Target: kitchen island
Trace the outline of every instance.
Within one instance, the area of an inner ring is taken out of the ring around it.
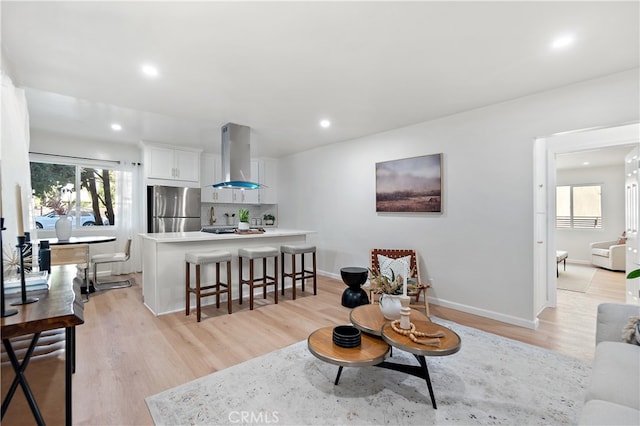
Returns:
[[[144,303],[155,316],[185,310],[185,253],[219,250],[229,251],[233,256],[231,288],[234,300],[238,298],[238,269],[237,252],[239,248],[250,247],[269,246],[279,248],[281,244],[305,243],[308,235],[315,231],[269,228],[262,234],[239,233],[223,234],[215,234],[202,232],[145,233],[139,234],[142,239],[143,260],[142,264],[143,296]],[[214,280],[213,264],[203,268],[203,279],[205,283]],[[203,305],[213,303],[216,297],[203,299]]]

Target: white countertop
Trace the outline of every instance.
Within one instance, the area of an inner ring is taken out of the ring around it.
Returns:
[[[303,230],[272,228],[268,228],[261,234],[247,234],[239,233],[217,234],[199,231],[189,232],[155,233],[140,233],[139,235],[143,238],[154,241],[158,243],[178,243],[183,242],[206,241],[233,240],[251,238],[259,238],[278,237],[300,235],[309,235],[317,231]]]

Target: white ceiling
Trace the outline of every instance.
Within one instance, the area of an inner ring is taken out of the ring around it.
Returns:
[[[625,162],[625,158],[637,145],[629,144],[631,145],[625,145],[603,148],[580,151],[564,154],[560,154],[556,155],[556,170],[579,169],[613,166],[624,166]]]
[[[107,140],[136,143],[141,139],[203,147],[208,151],[218,151],[221,126],[228,121],[252,127],[252,154],[277,157],[323,145],[343,141],[638,67],[640,47],[638,2],[260,2],[1,2],[2,49],[15,83],[26,88],[32,127]],[[567,32],[575,33],[576,44],[563,51],[552,51],[549,46],[553,38]],[[161,72],[157,79],[144,78],[138,70],[145,61],[156,64]],[[329,118],[333,124],[328,130],[317,126],[321,118]],[[119,122],[124,128],[119,134],[110,130],[111,122]]]

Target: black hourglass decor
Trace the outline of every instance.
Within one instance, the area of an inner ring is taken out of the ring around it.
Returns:
[[[368,275],[368,269],[360,267],[345,267],[341,269],[341,275],[343,282],[349,287],[343,292],[342,299],[342,306],[350,308],[354,308],[361,305],[370,304],[369,299],[366,292],[360,286],[366,282]]]
[[[12,306],[28,304],[36,302],[40,299],[36,298],[27,298],[25,270],[24,267],[24,250],[26,243],[26,236],[17,236],[18,244],[16,246],[20,255],[20,268],[21,290],[21,300],[11,303]]]
[[[1,286],[0,290],[1,298],[1,317],[6,317],[14,315],[18,312],[16,309],[5,309],[5,303],[4,280],[4,262],[3,243],[2,234],[5,229],[4,224],[4,218],[0,218],[0,251],[2,254],[2,263],[0,266],[0,282]]]

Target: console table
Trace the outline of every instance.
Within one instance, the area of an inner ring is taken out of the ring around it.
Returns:
[[[75,327],[84,323],[83,310],[83,305],[79,297],[79,289],[74,287],[74,278],[76,274],[76,268],[71,266],[59,266],[53,267],[49,280],[49,290],[29,292],[40,299],[36,303],[18,306],[18,313],[1,319],[1,332],[3,344],[9,357],[13,369],[16,375],[2,403],[2,417],[4,417],[13,396],[18,386],[22,388],[37,424],[41,426],[45,423],[25,376],[25,371],[42,332],[50,330],[65,328],[65,424],[70,426],[72,422],[72,377],[75,367]],[[33,334],[31,343],[21,364],[17,358],[12,346],[10,338]],[[6,303],[10,303],[14,299],[20,299],[19,295],[7,297]]]

